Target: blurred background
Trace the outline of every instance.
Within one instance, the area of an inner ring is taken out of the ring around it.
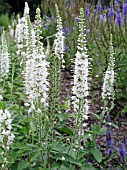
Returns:
[[[17,14],[19,13],[23,14],[24,7],[25,3],[26,0],[0,0],[0,14],[4,14],[6,13],[13,14],[13,13]],[[47,2],[47,0],[27,0],[28,3],[30,8],[31,9],[30,14],[32,18],[35,16],[35,11],[38,6],[39,6],[39,7],[43,5],[44,2]],[[91,3],[95,5],[97,4],[98,0],[84,0],[82,1],[89,3]],[[108,6],[110,2],[110,0],[101,0],[102,5],[104,6]],[[57,3],[61,0],[54,0],[55,3]],[[77,3],[80,3],[82,0],[78,0],[77,1]],[[63,1],[67,1],[69,0],[65,0]]]

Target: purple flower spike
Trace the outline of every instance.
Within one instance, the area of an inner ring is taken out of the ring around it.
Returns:
[[[123,143],[120,143],[119,148],[119,153],[118,154],[120,158],[120,161],[123,162],[127,154],[125,146]]]
[[[90,9],[89,11],[90,4],[87,4],[87,6],[85,12],[86,15],[90,16]]]
[[[101,0],[100,3],[98,6],[97,11],[99,12],[103,11],[102,10]]]
[[[69,27],[67,26],[65,30],[65,34],[68,35],[69,35]]]
[[[51,21],[54,22],[55,18],[54,20],[54,16],[51,16]]]
[[[114,147],[114,143],[112,139],[112,128],[110,125],[110,127],[106,133],[106,145],[108,149],[108,154],[111,155],[112,155],[113,150],[115,150]]]
[[[48,32],[49,28],[48,24],[45,24],[45,27]]]
[[[117,13],[116,16],[116,24],[120,25],[121,27],[122,25],[122,23],[123,21],[121,13]]]
[[[67,42],[64,48],[65,53],[68,53],[68,45]]]
[[[108,150],[108,155],[110,155],[111,157],[112,153],[112,149],[110,147]]]
[[[76,22],[79,22],[79,17],[77,15],[75,18]]]
[[[111,18],[114,16],[114,10],[112,6],[110,6],[108,14],[108,17]]]
[[[123,14],[127,15],[127,2],[123,4],[123,9],[122,10]]]

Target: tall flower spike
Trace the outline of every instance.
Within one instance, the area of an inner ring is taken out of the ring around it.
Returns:
[[[105,100],[110,99],[108,100],[113,99],[114,95],[114,73],[115,75],[114,70],[115,60],[113,47],[112,40],[112,34],[110,37],[110,50],[109,48],[110,52],[110,55],[108,67],[105,74],[104,81],[102,88],[102,99]]]
[[[3,30],[2,37],[2,46],[0,60],[0,74],[1,78],[6,79],[8,77],[9,69],[10,65],[9,67],[9,61],[10,63],[9,59],[9,55],[7,43],[5,30],[4,32]]]
[[[107,116],[108,116],[108,115],[114,106],[114,94],[115,96],[114,87],[114,79],[115,75],[114,70],[115,60],[113,47],[112,40],[112,35],[110,35],[110,46],[109,51],[110,49],[110,55],[108,67],[105,74],[104,78],[104,82],[102,88],[102,98],[104,102],[104,106],[102,114],[102,116],[104,116],[106,112]]]
[[[30,10],[27,2],[25,2],[24,15],[24,17],[27,17],[29,14],[29,10]]]
[[[127,2],[124,2],[122,10],[123,14],[127,15]]]
[[[102,7],[101,0],[100,1],[98,5],[97,10],[99,12],[103,11],[102,10]]]
[[[40,14],[40,10],[41,9],[37,8],[36,13],[37,13],[36,18],[36,23],[35,32],[33,29],[29,29],[29,46],[27,54],[28,56],[26,60],[24,73],[25,77],[25,83],[24,83],[26,95],[27,95],[28,101],[29,102],[31,106],[29,110],[29,112],[33,112],[31,111],[34,110],[37,103],[41,103],[42,108],[47,106],[47,101],[48,83],[47,78],[48,74],[47,69],[48,64],[46,60],[45,60],[46,58],[44,54],[43,47],[43,43],[40,41],[42,38],[40,34],[41,32],[41,27],[40,23],[41,19]]]
[[[121,13],[119,12],[117,12],[116,15],[116,24],[120,26],[122,26],[123,22],[123,18]]]
[[[121,162],[123,163],[125,160],[127,153],[125,146],[125,144],[121,143],[119,145],[119,149],[118,154]]]
[[[108,13],[108,18],[112,18],[114,15],[114,10],[112,6],[110,6]]]
[[[90,16],[90,10],[89,7],[90,9],[90,4],[87,4],[85,12],[86,15]]]
[[[107,126],[108,128],[107,132],[106,133],[106,145],[108,149],[108,154],[111,155],[112,155],[113,151],[115,150],[114,147],[114,142],[112,138],[112,127],[110,126],[111,127]]]
[[[18,49],[17,52],[18,55],[21,55],[21,63],[19,64],[24,64],[25,60],[26,57],[27,59],[27,57],[26,53],[28,49],[26,48],[28,48],[29,40],[27,39],[29,39],[28,35],[29,37],[28,18],[28,11],[27,7],[28,9],[28,4],[26,5],[25,6],[26,9],[23,10],[26,11],[26,12],[22,18],[20,19],[18,19],[18,23],[16,27],[15,34],[15,38],[17,49]]]
[[[88,78],[89,74],[89,61],[87,52],[86,41],[86,36],[84,33],[85,29],[84,22],[84,13],[83,8],[80,9],[79,26],[79,31],[78,44],[77,48],[78,48],[76,55],[75,63],[74,74],[74,84],[72,90],[73,95],[72,98],[73,102],[74,110],[80,117],[80,121],[82,122],[84,120],[88,119],[89,107],[88,103],[89,103],[88,99],[87,99],[89,92]],[[85,127],[85,124],[84,125]]]
[[[36,39],[37,49],[38,53],[41,53],[42,51],[43,55],[42,57],[44,58],[45,57],[43,52],[44,48],[43,47],[43,43],[40,41],[44,38],[41,36],[42,31],[41,30],[42,25],[41,22],[41,17],[40,12],[41,12],[39,8],[36,9],[36,14],[35,19],[36,17],[35,24],[35,31]]]
[[[56,10],[57,25],[57,32],[55,36],[54,45],[53,44],[54,48],[54,52],[57,56],[58,58],[62,60],[63,65],[64,65],[64,61],[65,62],[63,58],[64,50],[64,40],[65,38],[63,34],[62,26],[62,22],[59,12],[58,6],[55,4]]]

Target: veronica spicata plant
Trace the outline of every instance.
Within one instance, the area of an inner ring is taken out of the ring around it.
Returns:
[[[7,39],[5,31],[3,31],[2,36],[2,48],[1,46],[2,50],[1,48],[0,61],[0,78],[1,80],[0,81],[3,81],[3,87],[5,82],[5,81],[8,77],[10,64],[10,58],[9,60],[10,56],[8,55],[10,55],[8,51],[7,41],[6,37]]]
[[[44,52],[43,44],[41,41],[42,38],[40,34],[41,32],[41,25],[40,10],[38,7],[36,11],[36,14],[37,12],[35,24],[36,22],[35,31],[34,29],[30,29],[29,38],[29,44],[27,56],[26,61],[26,67],[25,82],[26,90],[28,97],[30,103],[36,105],[37,105],[38,102],[42,102],[39,104],[42,104],[45,108],[47,105],[47,99],[48,83],[47,78],[48,74],[47,69],[48,64],[45,57]]]
[[[29,3],[25,2],[24,15],[21,19],[19,17],[18,19],[18,23],[16,27],[15,34],[15,40],[17,48],[17,53],[20,57],[21,56],[20,64],[22,65],[23,63],[23,66],[25,61],[26,55],[26,53],[29,42],[28,39],[29,39],[28,24],[27,18],[29,15],[29,9],[28,4]]]
[[[54,45],[54,52],[57,57],[61,60],[62,60],[62,64],[64,64],[64,62],[65,62],[63,58],[64,52],[64,40],[65,38],[63,34],[62,25],[62,20],[60,16],[59,11],[57,4],[55,4],[56,10],[57,25],[57,29],[56,27],[57,31],[55,37],[54,43],[53,47]],[[63,66],[64,68],[64,65]]]
[[[114,94],[115,96],[114,87],[114,82],[115,74],[114,70],[115,60],[113,47],[112,40],[112,35],[110,35],[110,49],[109,47],[110,52],[110,56],[107,70],[106,71],[104,78],[104,80],[102,88],[102,98],[104,102],[103,112],[102,113],[102,117],[107,116],[108,116],[111,110],[113,109],[114,105]]]
[[[12,129],[12,124],[11,113],[6,109],[3,111],[1,108],[0,111],[0,166],[2,170],[8,170],[9,163],[8,160],[9,153],[10,147],[12,144],[14,140],[14,136],[15,137],[13,132]]]
[[[31,27],[30,20],[28,20],[29,25],[28,26],[29,34],[28,36],[29,40],[28,49],[26,54],[27,54],[25,65],[24,74],[25,81],[24,82],[25,92],[27,96],[27,103],[24,105],[29,106],[28,115],[33,117],[32,118],[33,122],[31,122],[31,124],[36,122],[36,132],[38,133],[39,143],[41,145],[46,137],[44,133],[44,129],[45,129],[44,123],[46,118],[46,111],[48,104],[47,97],[48,99],[48,84],[49,84],[47,79],[48,73],[47,69],[48,65],[46,58],[43,51],[43,44],[41,41],[42,38],[40,34],[41,32],[41,23],[40,10],[41,9],[37,8],[36,13],[36,19],[35,24],[36,22],[35,30]],[[34,138],[33,141],[34,143]]]
[[[86,36],[84,33],[85,29],[84,20],[84,12],[83,8],[80,9],[79,24],[79,36],[77,41],[78,41],[76,57],[75,61],[74,76],[74,84],[72,90],[73,95],[72,97],[74,109],[74,111],[76,114],[75,122],[76,124],[76,128],[80,136],[84,135],[84,131],[83,128],[86,127],[87,123],[85,122],[88,118],[89,110],[89,102],[87,98],[88,98],[89,92],[89,82],[88,84],[89,78],[89,73],[90,63],[88,57],[86,43]]]
[[[62,21],[59,12],[58,6],[56,5],[55,4],[56,9],[57,27],[57,31],[55,35],[55,38],[53,48],[53,52],[49,58],[50,63],[49,70],[50,76],[49,74],[50,86],[50,99],[49,103],[50,103],[49,109],[51,113],[54,118],[53,119],[55,118],[54,114],[59,114],[60,110],[60,97],[61,79],[61,68],[64,67],[64,57],[63,59],[64,51],[64,39],[65,39],[63,34],[62,27]]]

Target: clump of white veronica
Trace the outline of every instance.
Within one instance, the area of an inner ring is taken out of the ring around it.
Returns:
[[[3,170],[5,167],[5,169],[8,167],[6,167],[8,163],[7,156],[8,151],[9,153],[10,146],[11,146],[13,142],[15,137],[13,132],[12,129],[12,124],[11,113],[6,109],[3,111],[1,108],[0,111],[0,152],[3,160],[2,161],[2,166]]]
[[[31,33],[29,33],[29,47],[27,52],[27,56],[26,60],[24,73],[25,79],[24,83],[25,89],[26,94],[28,99],[28,103],[30,103],[31,107],[30,106],[29,112],[33,112],[31,111],[34,110],[37,103],[41,103],[43,107],[46,107],[48,105],[47,102],[48,83],[47,78],[48,74],[47,69],[48,64],[45,58],[46,58],[43,51],[43,43],[40,41],[42,37],[40,35],[41,31],[40,22],[40,10],[38,7],[37,11],[36,20],[35,24],[36,22],[35,30],[33,29],[31,29]]]
[[[115,76],[114,70],[115,60],[113,47],[112,40],[112,36],[111,34],[110,41],[110,50],[109,48],[110,52],[110,56],[107,70],[106,71],[104,78],[104,82],[102,88],[102,98],[103,100],[110,99],[108,100],[112,99],[113,95],[114,97],[114,74]]]
[[[110,49],[109,47],[110,52],[110,56],[107,70],[106,71],[104,78],[104,80],[102,88],[102,98],[104,102],[104,106],[102,114],[103,117],[105,115],[106,117],[105,113],[106,115],[107,113],[107,117],[112,109],[113,109],[114,105],[114,94],[115,96],[114,88],[115,72],[114,73],[115,59],[113,47],[112,40],[112,34],[110,37]]]
[[[32,57],[33,57],[32,59],[28,59],[26,62],[25,75],[25,86],[26,94],[28,98],[28,102],[30,103],[32,107],[29,111],[30,112],[35,109],[34,105],[40,101],[43,106],[45,107],[48,105],[47,101],[48,83],[47,78],[48,74],[47,69],[47,62],[44,60],[42,60],[42,55],[41,55],[37,53],[33,53]]]
[[[72,103],[74,107],[74,110],[77,114],[79,118],[76,119],[80,119],[78,123],[80,124],[81,123],[85,120],[88,119],[89,109],[89,102],[87,98],[89,93],[89,82],[88,84],[89,76],[89,61],[88,57],[86,43],[86,39],[85,41],[86,36],[84,33],[85,29],[84,22],[84,13],[83,8],[80,9],[79,24],[79,36],[77,42],[78,40],[77,50],[78,48],[76,55],[74,73],[74,84],[72,90],[72,94],[73,94],[72,98],[73,102]],[[83,125],[84,126],[86,126],[85,122]],[[78,133],[82,133],[81,131]]]
[[[2,44],[0,58],[0,75],[2,79],[6,79],[8,76],[10,64],[9,58],[10,56],[9,55],[7,43],[6,35],[5,31],[3,31],[2,36]]]
[[[27,18],[29,15],[29,8],[27,3],[25,3],[24,16],[20,19],[19,17],[18,19],[18,23],[16,27],[15,34],[15,38],[17,49],[18,49],[17,52],[18,55],[22,55],[20,56],[23,57],[23,61],[26,56],[26,53],[29,41],[28,43],[28,34],[29,36],[28,29],[28,25]],[[21,62],[23,62],[22,60]]]
[[[63,62],[65,62],[63,58],[64,50],[64,38],[65,40],[64,34],[62,28],[62,20],[60,15],[59,12],[58,6],[55,4],[56,9],[56,13],[57,25],[57,31],[55,37],[53,48],[54,48],[54,52],[59,59],[61,59],[63,64],[65,63]]]
[[[52,53],[49,57],[49,76],[50,87],[49,92],[49,111],[51,114],[53,118],[50,118],[53,120],[56,115],[60,113],[60,102],[61,84],[61,79],[62,81],[61,73],[61,69],[64,68],[64,62],[65,62],[63,57],[64,51],[64,37],[62,29],[62,21],[59,12],[58,6],[55,4],[56,9],[57,27],[57,31],[55,35],[55,38],[53,46],[53,51]]]
[[[28,27],[27,18],[23,17],[20,19],[19,20],[19,21],[16,27],[15,36],[16,45],[18,50],[17,49],[17,54],[23,56],[21,57],[25,57],[26,55],[26,50],[28,43]]]

